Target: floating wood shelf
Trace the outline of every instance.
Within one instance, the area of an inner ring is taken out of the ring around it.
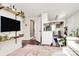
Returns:
[[[16,15],[17,16],[24,17],[24,13],[14,10],[12,10],[12,8],[7,7],[0,5],[0,9],[2,9],[12,13]]]

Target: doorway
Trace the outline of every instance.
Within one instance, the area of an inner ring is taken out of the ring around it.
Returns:
[[[35,29],[34,28],[35,24],[33,20],[30,20],[30,37],[33,37],[35,33]]]

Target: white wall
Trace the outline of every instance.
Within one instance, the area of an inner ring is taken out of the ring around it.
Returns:
[[[15,19],[15,15],[5,10],[0,10],[0,16],[3,16],[8,17],[14,19]],[[21,34],[23,33],[23,28],[22,30],[23,25],[22,24],[23,24],[22,19],[21,17],[17,17],[17,21],[18,20],[21,22],[21,30],[17,32],[18,34],[16,35]],[[6,36],[4,35],[7,34],[8,34],[8,36],[13,35],[11,36],[15,36],[15,32],[13,31],[11,32],[1,32],[0,35]],[[9,34],[10,34],[11,35],[9,35]]]
[[[45,30],[42,34],[42,44],[46,44],[50,45],[53,41],[52,32],[50,31],[45,32]]]
[[[70,34],[72,29],[74,30],[78,28],[79,30],[79,11],[76,13],[68,19],[66,19],[67,21],[67,23],[66,23],[68,27],[68,34]]]
[[[24,40],[30,40],[30,19],[29,18],[25,18],[25,20],[23,26],[23,30],[24,36]],[[25,25],[26,24],[28,25]]]
[[[43,31],[44,25],[42,24],[48,23],[48,13],[44,12],[46,13],[42,13],[40,17],[36,17],[34,18],[35,24],[35,35],[36,39],[40,42],[41,38],[41,33],[42,35],[42,44],[51,44],[52,40],[52,31]],[[42,34],[41,32],[42,30]]]
[[[40,43],[40,37],[41,25],[41,17],[36,17],[34,21],[35,21],[35,36],[38,42],[39,41]]]
[[[42,23],[42,44],[49,44],[49,46],[52,42],[52,31],[45,31],[43,30],[44,28],[44,24],[47,23],[48,23],[48,13],[43,13],[41,14],[42,18],[41,16]]]
[[[11,13],[4,10],[0,10],[0,16],[4,16],[15,19],[15,18],[14,14]],[[4,35],[6,33],[0,33],[0,35]],[[14,35],[14,33],[11,34]],[[7,32],[6,34],[8,34]]]
[[[12,51],[13,51],[18,48],[21,47],[21,40],[25,38],[23,37],[17,39],[17,44],[15,44],[15,39],[9,40],[10,41],[0,42],[0,55],[6,55]],[[0,16],[3,16],[8,17],[14,19],[15,19],[15,15],[5,10],[0,10]],[[2,36],[5,36],[7,33],[9,37],[11,36],[15,36],[15,32],[3,32],[5,33],[0,32],[1,37]],[[21,21],[21,31],[16,32],[19,33],[16,35],[20,34],[23,34],[23,27],[22,29],[23,25],[23,24],[21,20],[23,19],[20,17],[16,17],[18,18],[16,19]]]

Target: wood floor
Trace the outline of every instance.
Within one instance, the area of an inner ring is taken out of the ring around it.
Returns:
[[[44,46],[32,45],[28,45],[23,48],[20,48],[7,55],[8,56],[66,56],[62,51],[62,47],[56,47]]]

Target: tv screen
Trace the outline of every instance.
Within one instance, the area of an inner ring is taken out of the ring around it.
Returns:
[[[0,31],[3,32],[16,31],[20,31],[20,21],[6,17],[2,16],[0,16]]]

